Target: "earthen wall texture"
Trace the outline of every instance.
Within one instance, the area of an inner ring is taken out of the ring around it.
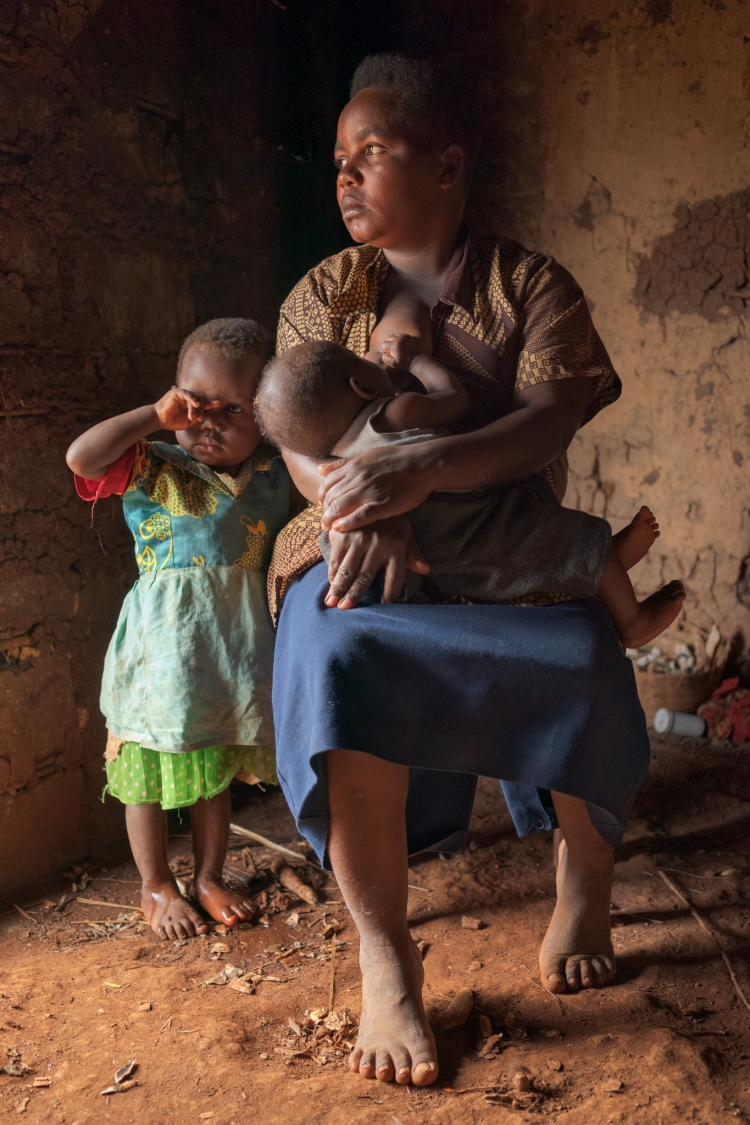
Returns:
[[[661,524],[661,539],[634,574],[641,595],[672,578],[683,578],[688,591],[685,612],[688,622],[706,628],[717,622],[725,636],[750,633],[750,489],[750,348],[747,331],[750,289],[750,5],[744,0],[651,0],[603,5],[595,0],[574,0],[561,6],[530,0],[516,22],[518,49],[502,79],[509,96],[505,115],[497,104],[490,124],[497,137],[504,126],[511,145],[503,172],[502,196],[485,192],[483,213],[501,216],[505,229],[527,245],[554,255],[582,283],[596,324],[624,381],[623,397],[580,432],[570,451],[571,474],[566,503],[606,517],[617,531],[644,503],[652,507]]]
[[[77,498],[63,457],[67,446],[86,426],[111,414],[153,400],[169,386],[181,340],[196,324],[214,316],[252,316],[272,326],[275,319],[276,213],[273,201],[273,169],[260,134],[258,72],[252,24],[254,5],[135,0],[5,0],[0,10],[0,655],[0,896],[41,882],[67,863],[116,845],[124,836],[122,813],[102,804],[104,725],[97,705],[102,661],[123,597],[136,576],[132,545],[116,501],[99,502],[94,514]]]

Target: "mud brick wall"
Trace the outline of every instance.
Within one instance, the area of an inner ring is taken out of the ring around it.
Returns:
[[[716,622],[725,634],[750,633],[750,523],[748,477],[750,462],[750,348],[746,330],[750,299],[750,8],[741,0],[644,0],[606,5],[589,0],[549,5],[533,0],[518,17],[515,29],[519,50],[506,72],[507,112],[496,111],[492,128],[506,131],[510,144],[495,212],[523,243],[555,255],[580,281],[592,306],[595,322],[624,381],[623,398],[584,429],[573,444],[567,504],[604,516],[618,529],[643,503],[651,506],[660,519],[662,535],[649,558],[635,573],[642,594],[677,576],[688,588],[686,616],[704,628]]]
[[[259,132],[259,93],[252,5],[101,0],[7,0],[0,9],[0,673],[0,896],[40,882],[70,861],[107,848],[123,837],[123,815],[100,804],[104,725],[97,705],[102,659],[124,594],[136,576],[131,544],[116,501],[100,502],[94,516],[75,496],[63,451],[87,424],[150,400],[169,386],[180,341],[199,322],[215,315],[251,315],[273,326],[275,317],[276,217],[273,201],[273,170]]]

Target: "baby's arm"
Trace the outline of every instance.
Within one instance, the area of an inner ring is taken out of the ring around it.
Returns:
[[[69,468],[79,476],[92,481],[104,481],[109,466],[139,440],[160,429],[182,430],[190,428],[202,420],[205,403],[189,392],[173,386],[157,403],[141,407],[106,420],[92,427],[75,440],[69,448],[66,457]]]
[[[469,406],[468,394],[458,378],[432,357],[423,353],[416,338],[408,335],[398,335],[385,339],[382,344],[381,361],[385,366],[406,369],[417,378],[427,391],[427,395],[416,392],[404,392],[388,402],[381,415],[385,423],[384,432],[395,432],[415,428],[436,428],[448,425],[462,416]]]

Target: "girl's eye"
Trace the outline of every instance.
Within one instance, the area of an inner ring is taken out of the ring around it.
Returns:
[[[336,168],[340,171],[344,167],[345,161],[345,157],[342,156],[334,158],[334,164]]]
[[[374,142],[368,143],[365,150],[367,155],[376,155],[385,150],[383,146]]]
[[[238,404],[232,403],[228,403],[226,407],[227,412],[234,414],[241,413],[243,408]]]

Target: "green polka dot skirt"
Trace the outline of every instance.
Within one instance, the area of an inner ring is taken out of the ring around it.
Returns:
[[[270,784],[277,784],[274,746],[217,746],[179,753],[163,752],[145,748],[134,742],[123,742],[116,759],[106,761],[107,785],[105,790],[125,804],[160,804],[164,810],[193,806],[200,798],[209,799],[223,792],[238,773],[251,774],[254,780]]]

